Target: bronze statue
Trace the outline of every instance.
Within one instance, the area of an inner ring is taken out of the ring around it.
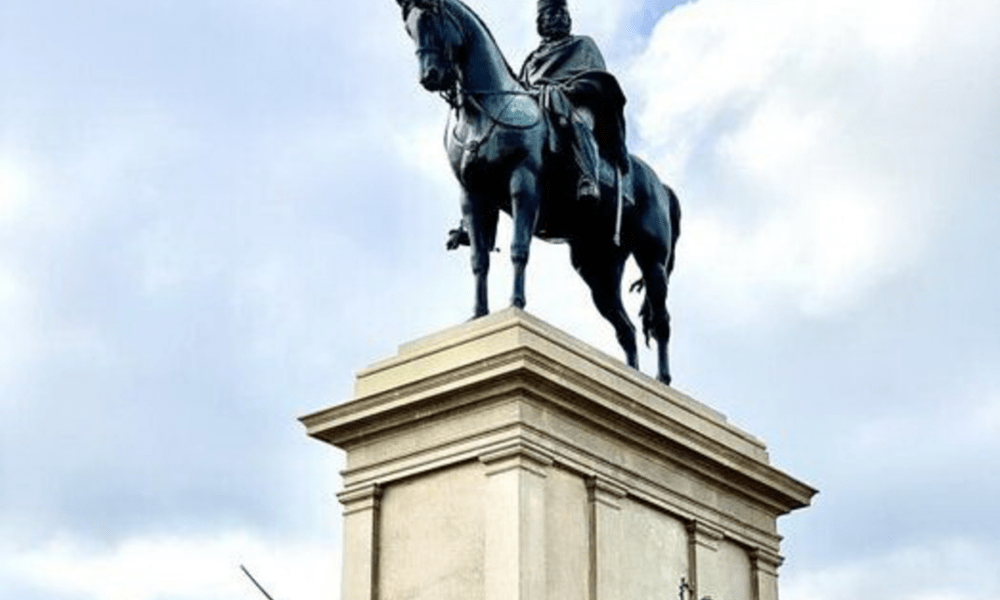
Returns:
[[[621,113],[624,97],[589,38],[570,38],[566,4],[552,1],[553,18],[566,18],[565,26],[549,24],[548,16],[539,15],[539,30],[554,42],[569,46],[567,69],[551,68],[559,63],[556,51],[550,57],[543,46],[525,61],[524,82],[513,73],[483,21],[460,0],[399,0],[407,31],[417,46],[421,83],[427,90],[440,93],[453,109],[446,127],[445,145],[450,164],[461,185],[462,227],[452,232],[449,247],[468,242],[475,281],[474,318],[488,313],[487,278],[500,210],[512,215],[513,233],[510,249],[514,272],[511,305],[525,307],[525,271],[532,237],[569,242],[572,264],[590,288],[593,301],[601,315],[612,324],[630,366],[638,368],[635,330],[621,303],[621,283],[626,259],[633,255],[641,271],[645,295],[640,313],[647,342],[651,336],[657,343],[659,380],[670,383],[668,352],[670,325],[666,303],[668,278],[672,269],[680,217],[678,199],[647,164],[625,152]],[[601,148],[588,159],[579,156],[594,139]],[[599,189],[599,197],[587,202],[590,183]],[[579,151],[565,151],[565,135]]]

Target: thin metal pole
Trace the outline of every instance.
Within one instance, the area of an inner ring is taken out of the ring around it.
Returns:
[[[240,568],[244,573],[268,600],[274,600],[255,578],[249,572],[241,563]]]

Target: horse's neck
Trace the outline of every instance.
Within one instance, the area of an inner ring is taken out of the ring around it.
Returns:
[[[467,90],[477,92],[513,91],[521,89],[521,85],[511,73],[504,56],[481,20],[472,13],[470,9],[459,3],[454,3],[456,17],[462,25],[466,40],[463,65],[461,65],[462,85]]]

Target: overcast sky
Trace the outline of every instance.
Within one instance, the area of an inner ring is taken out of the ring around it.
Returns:
[[[394,353],[397,344],[465,320],[473,304],[467,252],[444,252],[445,233],[458,219],[457,189],[440,146],[447,107],[417,85],[417,63],[394,2],[387,0],[1,0],[0,5],[0,598],[26,600],[241,600],[259,597],[237,570],[245,562],[279,600],[336,600],[340,583],[339,453],[306,437],[295,417],[351,397],[354,371]],[[678,190],[685,214],[672,291],[674,384],[768,442],[773,464],[822,490],[813,507],[783,519],[782,600],[998,600],[1000,594],[1000,275],[1000,4],[995,0],[698,0],[681,5],[651,0],[570,0],[577,31],[595,37],[626,91],[630,146]],[[565,247],[536,243],[529,268],[529,311],[616,357],[619,348],[570,267]],[[472,1],[516,67],[534,44],[534,0]],[[509,280],[506,250],[496,258],[491,297],[495,309],[504,306]]]

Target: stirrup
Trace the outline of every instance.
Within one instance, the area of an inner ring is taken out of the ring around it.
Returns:
[[[597,204],[600,200],[600,192],[595,182],[589,178],[585,177],[581,177],[578,183],[577,194],[577,198],[582,201],[587,201]]]

